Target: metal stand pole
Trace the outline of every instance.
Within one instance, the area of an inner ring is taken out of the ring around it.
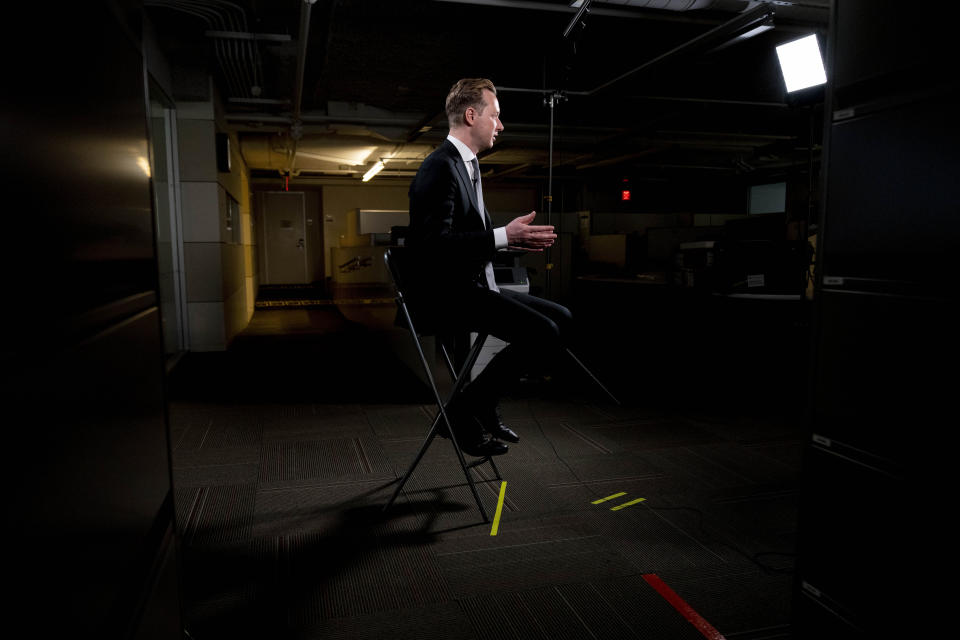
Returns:
[[[549,134],[548,165],[548,177],[547,194],[545,198],[547,205],[547,216],[546,225],[552,224],[553,178],[553,153],[554,131],[554,112],[556,104],[561,100],[565,100],[566,96],[561,92],[554,92],[550,93],[544,100],[544,104],[549,108],[550,117]],[[548,297],[551,297],[551,278],[553,267],[554,266],[551,259],[552,253],[552,248],[548,247],[545,253],[546,263],[545,286]]]

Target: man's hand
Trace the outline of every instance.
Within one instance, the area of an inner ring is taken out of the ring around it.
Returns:
[[[532,211],[511,221],[506,225],[506,230],[509,247],[533,251],[543,251],[543,249],[552,245],[557,236],[552,225],[530,225],[537,212]]]

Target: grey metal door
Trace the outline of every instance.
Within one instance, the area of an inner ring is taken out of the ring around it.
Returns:
[[[305,198],[303,193],[273,192],[263,192],[262,210],[265,268],[265,277],[262,284],[307,284],[307,255],[305,229]]]

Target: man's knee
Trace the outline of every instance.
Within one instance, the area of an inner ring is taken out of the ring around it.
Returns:
[[[559,340],[570,334],[571,329],[573,322],[573,315],[567,307],[554,303],[540,309],[540,313],[550,320],[550,334],[554,339]]]
[[[559,342],[562,335],[562,331],[560,325],[552,319],[549,319],[545,324],[545,336],[552,342]]]
[[[573,318],[572,314],[568,308],[558,304],[558,315],[555,320],[560,328],[562,333],[568,332],[573,322]]]
[[[545,316],[541,315],[535,331],[530,332],[526,337],[526,347],[542,352],[554,349],[562,342],[562,331],[560,326],[552,319]]]

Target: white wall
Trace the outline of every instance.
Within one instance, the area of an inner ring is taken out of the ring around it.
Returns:
[[[331,255],[333,248],[341,246],[340,241],[348,235],[348,220],[350,211],[358,209],[384,209],[407,210],[409,205],[407,193],[410,185],[397,183],[381,184],[382,185],[367,183],[355,185],[324,185],[322,195],[323,227],[324,270],[328,277],[333,274]]]
[[[189,326],[189,349],[193,351],[225,350],[231,339],[248,324],[253,312],[258,275],[250,200],[249,173],[239,153],[236,138],[231,143],[231,172],[218,172],[216,160],[216,115],[213,101],[177,103],[177,117],[187,310]],[[227,227],[228,195],[239,203],[239,238]]]

